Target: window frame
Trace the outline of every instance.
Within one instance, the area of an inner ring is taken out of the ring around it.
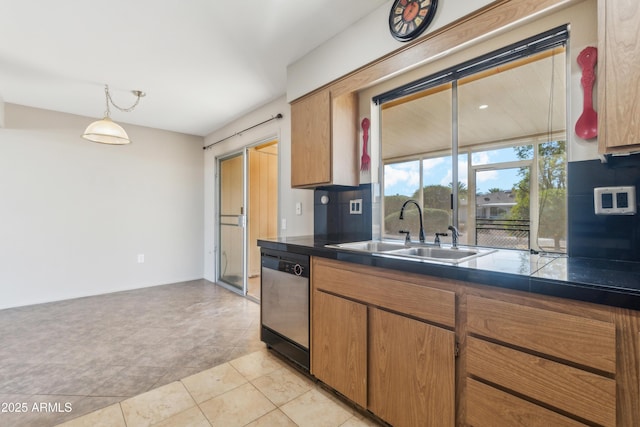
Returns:
[[[531,173],[530,182],[537,185],[530,185],[530,245],[532,250],[540,250],[538,243],[539,217],[539,148],[541,144],[562,140],[568,142],[567,132],[551,132],[543,137],[539,135],[532,138],[520,138],[515,140],[460,147],[458,143],[458,82],[465,78],[513,61],[554,49],[561,46],[565,47],[565,57],[569,34],[568,25],[563,25],[442,71],[414,81],[373,97],[373,103],[378,106],[378,112],[382,126],[381,113],[383,104],[425,91],[438,86],[450,84],[452,88],[452,138],[450,150],[423,151],[414,155],[384,160],[380,158],[381,170],[382,204],[381,215],[381,234],[385,238],[385,213],[384,200],[385,176],[384,169],[386,165],[415,160],[419,161],[420,189],[424,188],[423,177],[423,163],[425,159],[446,156],[450,156],[452,161],[452,210],[453,226],[459,226],[458,186],[453,184],[459,181],[458,163],[460,154],[467,154],[467,185],[470,196],[472,191],[471,180],[473,175],[473,195],[476,191],[475,174],[477,170],[488,170],[492,169],[525,166],[530,168]],[[472,156],[474,152],[486,151],[491,148],[517,147],[524,145],[533,145],[533,159],[472,166]],[[419,191],[419,203],[424,210],[423,192]],[[567,162],[568,146],[565,144],[565,169]],[[472,223],[467,219],[468,227],[475,226],[475,217]],[[474,216],[476,208],[474,201],[472,210]]]

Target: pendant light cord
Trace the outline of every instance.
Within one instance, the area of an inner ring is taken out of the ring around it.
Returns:
[[[139,102],[141,97],[145,96],[145,93],[140,91],[132,91],[136,98],[136,99],[133,105],[127,108],[120,107],[114,102],[110,94],[108,85],[105,85],[106,105],[106,117],[110,117],[110,113],[109,104],[110,103],[119,110],[123,112],[129,112],[133,111],[136,106],[137,106]]]

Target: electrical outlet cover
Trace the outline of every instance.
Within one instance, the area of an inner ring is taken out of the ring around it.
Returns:
[[[349,205],[350,207],[349,213],[352,214],[362,214],[362,199],[355,199],[350,201]]]
[[[594,188],[594,209],[596,214],[601,215],[635,215],[637,209],[635,193],[635,186],[622,186],[618,187],[602,187]]]

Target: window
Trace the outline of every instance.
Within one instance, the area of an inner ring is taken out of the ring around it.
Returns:
[[[399,211],[406,200],[415,199],[422,208],[427,241],[432,241],[436,232],[446,232],[448,225],[456,225],[462,234],[460,243],[494,247],[566,252],[566,54],[564,46],[568,36],[566,27],[561,27],[404,86],[373,98],[381,107],[381,130],[383,173],[383,238],[399,238],[398,230],[408,229],[415,240],[418,232],[417,208],[407,207],[404,220],[399,220]]]

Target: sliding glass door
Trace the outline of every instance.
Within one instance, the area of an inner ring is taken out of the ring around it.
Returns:
[[[219,223],[218,280],[238,290],[244,295],[246,291],[245,286],[245,226],[246,222],[245,211],[245,157],[244,152],[219,160]]]
[[[217,222],[218,227],[217,262],[217,281],[237,292],[256,301],[260,299],[260,276],[261,270],[260,249],[257,244],[258,239],[277,238],[278,208],[278,141],[273,138],[247,147],[238,152],[218,158],[218,182],[219,206]]]

